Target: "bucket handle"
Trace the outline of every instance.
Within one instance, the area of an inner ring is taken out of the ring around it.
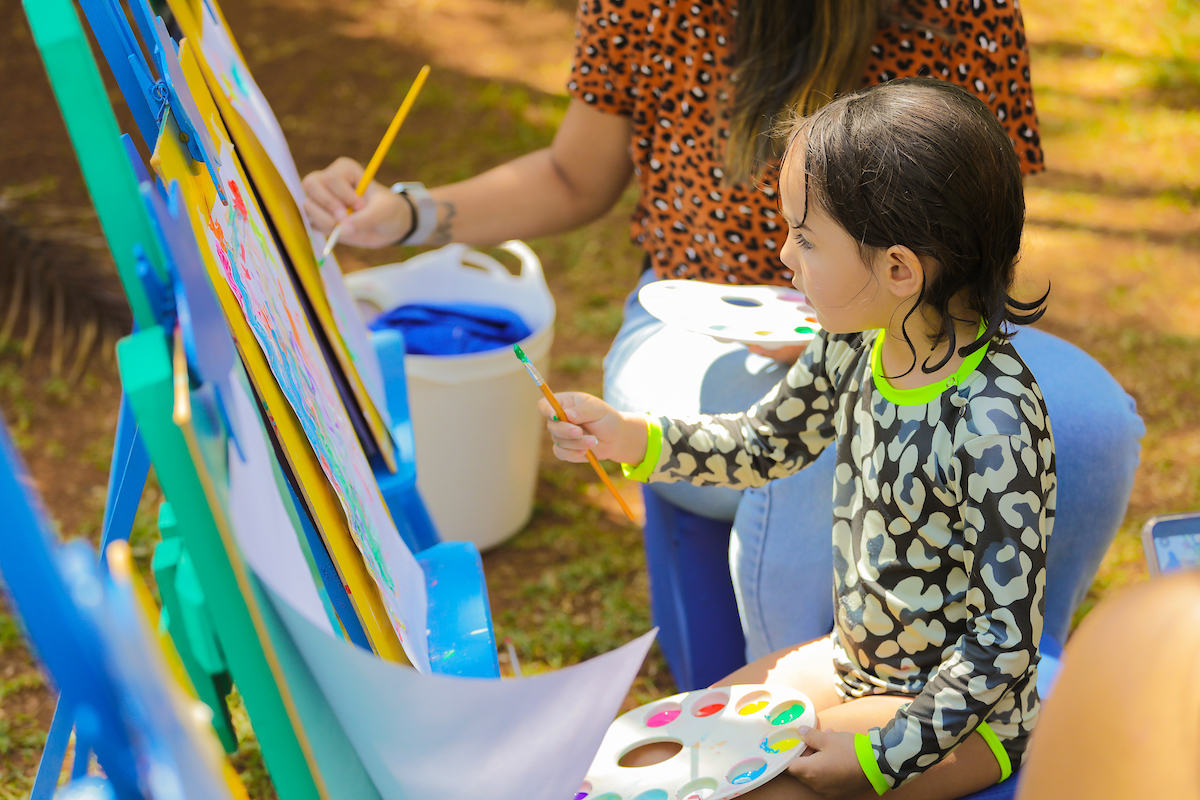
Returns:
[[[517,257],[520,262],[520,273],[515,276],[506,268],[489,255],[473,249],[464,249],[459,259],[462,263],[482,269],[497,276],[512,279],[514,278],[522,282],[533,282],[545,286],[544,277],[540,261],[532,249],[522,241],[514,239],[502,243],[497,247]]]

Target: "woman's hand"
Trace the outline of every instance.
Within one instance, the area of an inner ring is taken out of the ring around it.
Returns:
[[[872,786],[860,766],[854,747],[854,734],[815,728],[809,729],[801,728],[801,736],[809,749],[789,765],[788,772],[795,778],[811,788],[822,797],[837,798],[852,796],[872,791]]]
[[[590,449],[597,458],[632,464],[640,463],[646,454],[648,430],[644,416],[623,414],[593,395],[575,392],[566,392],[555,395],[566,415],[567,420],[557,420],[555,411],[544,397],[539,402],[539,410],[548,420],[547,429],[554,444],[554,455],[561,460],[578,463],[586,461],[586,451]]]
[[[354,192],[365,169],[352,159],[340,157],[325,169],[311,173],[303,178],[303,185],[306,195],[305,210],[312,224],[325,235],[329,235],[337,224],[341,223],[340,242],[354,246],[376,248],[394,244],[409,232],[412,221],[411,208],[406,200],[378,182],[372,181],[361,198]]]

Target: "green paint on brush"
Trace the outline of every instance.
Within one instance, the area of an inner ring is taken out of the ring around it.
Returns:
[[[540,386],[545,383],[540,374],[519,346],[520,345],[514,344],[513,347],[515,353],[536,385]]]
[[[513,347],[515,354],[525,367],[531,378],[537,386],[542,386],[544,381],[518,344],[514,344]],[[553,421],[559,421],[557,415],[553,415]]]

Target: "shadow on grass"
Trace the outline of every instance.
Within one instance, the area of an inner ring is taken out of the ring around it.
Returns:
[[[1052,168],[1033,177],[1029,184],[1031,188],[1066,193],[1088,193],[1121,200],[1164,200],[1186,206],[1200,207],[1200,185],[1177,184],[1157,185],[1122,182],[1100,172],[1086,173]]]

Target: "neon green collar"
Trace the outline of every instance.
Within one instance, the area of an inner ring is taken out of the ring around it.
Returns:
[[[987,353],[988,345],[980,348],[967,357],[953,375],[943,381],[928,385],[911,389],[896,389],[885,376],[882,364],[882,347],[886,332],[880,328],[872,348],[871,363],[872,374],[876,387],[885,398],[898,405],[921,405],[929,403],[951,387],[962,385],[981,363]],[[980,327],[980,335],[986,330],[986,326],[981,320]]]

